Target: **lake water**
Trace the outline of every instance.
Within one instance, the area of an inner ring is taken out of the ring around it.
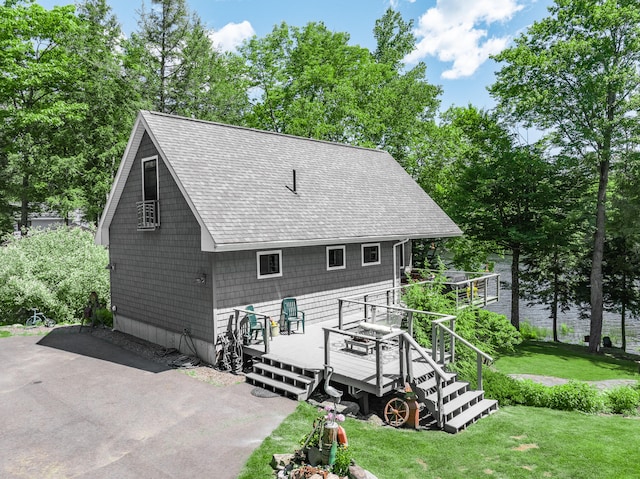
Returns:
[[[584,344],[584,336],[589,334],[590,324],[588,319],[580,319],[578,309],[573,309],[565,313],[558,312],[558,339],[563,342],[580,344]],[[546,339],[553,340],[552,321],[549,310],[543,305],[527,306],[527,302],[520,299],[520,322],[527,322],[536,327],[546,330]],[[620,315],[604,312],[602,336],[609,336],[614,346],[621,347],[621,320]],[[626,323],[627,345],[627,352],[640,353],[640,320],[627,318]],[[499,302],[486,308],[505,315],[510,319],[511,297],[511,289],[505,289],[503,284],[501,289]],[[495,272],[499,273],[501,281],[511,284],[510,257],[496,261]]]

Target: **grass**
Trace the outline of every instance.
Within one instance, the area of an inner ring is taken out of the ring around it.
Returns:
[[[572,479],[578,477],[583,479],[635,477],[637,473],[636,455],[640,447],[639,420],[613,416],[598,416],[518,406],[501,408],[497,413],[480,421],[456,436],[438,431],[416,431],[377,426],[348,418],[344,424],[355,461],[381,479],[410,478],[430,479],[481,478],[541,478]],[[262,444],[253,454],[245,466],[241,479],[273,478],[273,472],[269,464],[273,453],[291,453],[299,447],[298,442],[310,429],[317,410],[306,403],[302,403]]]
[[[638,365],[634,360],[617,358],[610,355],[588,353],[586,346],[547,342],[529,341],[517,346],[515,353],[508,353],[496,360],[494,364],[497,370],[506,374],[531,374],[586,381],[593,381],[609,379],[632,379],[639,380]]]

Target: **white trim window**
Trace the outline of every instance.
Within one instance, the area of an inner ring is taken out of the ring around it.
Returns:
[[[378,265],[381,263],[380,258],[380,243],[371,243],[369,244],[362,244],[361,248],[362,254],[362,266]]]
[[[346,268],[346,247],[343,245],[339,246],[326,246],[326,263],[328,271],[344,269]]]
[[[257,278],[261,279],[278,277],[282,277],[282,250],[271,250],[269,251],[258,251],[256,256],[257,260]]]
[[[158,159],[157,155],[152,157],[144,158],[141,160],[142,172],[142,201],[157,201],[159,198],[159,188],[158,167],[157,169]]]

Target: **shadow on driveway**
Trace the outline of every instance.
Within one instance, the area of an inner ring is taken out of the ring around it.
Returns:
[[[297,402],[282,397],[260,398],[251,395],[253,387],[245,382],[222,387],[201,382],[140,357],[90,333],[79,334],[71,328],[57,328],[46,336],[14,336],[0,339],[0,362],[3,366],[0,382],[0,475],[1,479],[48,478],[100,479],[168,479],[199,478],[236,479],[250,454],[296,408]]]
[[[37,344],[43,346],[115,363],[122,365],[139,369],[150,372],[157,373],[173,369],[168,366],[163,364],[153,362],[138,355],[102,339],[92,336],[90,327],[85,326],[80,334],[80,326],[74,324],[73,326],[59,327],[54,329],[40,340]]]

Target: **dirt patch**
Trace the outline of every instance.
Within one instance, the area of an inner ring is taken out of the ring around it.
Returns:
[[[512,448],[513,451],[525,451],[531,449],[537,449],[540,447],[536,444],[521,444],[520,446]]]
[[[172,364],[182,355],[176,351],[168,350],[161,346],[118,331],[100,327],[92,328],[85,326],[80,333],[80,325],[60,325],[50,328],[39,326],[29,328],[19,325],[0,326],[0,331],[8,331],[12,335],[46,335],[54,329],[59,333],[65,334],[91,334],[154,362],[173,367],[198,380],[218,386],[223,386],[245,382],[244,374],[234,374],[216,369],[211,365],[201,362],[197,365],[191,366],[195,361],[188,359],[184,362],[184,367],[177,368]]]

